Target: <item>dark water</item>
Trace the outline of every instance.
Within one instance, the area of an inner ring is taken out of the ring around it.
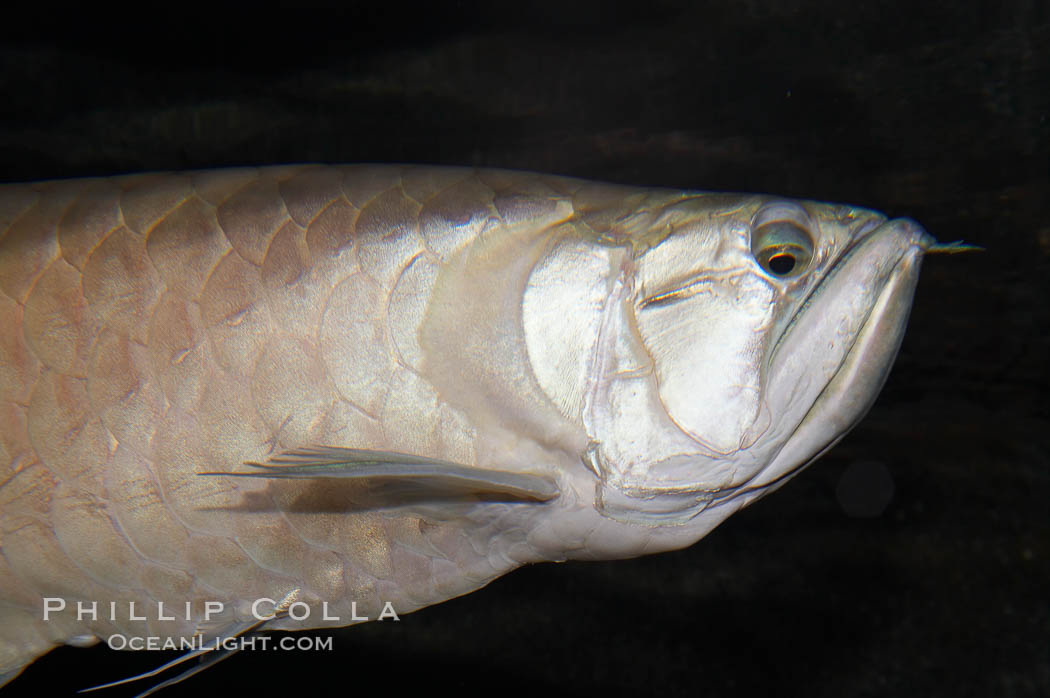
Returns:
[[[5,18],[0,63],[0,181],[217,166],[312,161],[445,163],[532,169],[641,185],[766,192],[856,203],[919,220],[940,240],[965,239],[987,252],[926,260],[908,335],[889,383],[869,417],[825,459],[688,550],[633,561],[539,566],[515,572],[481,592],[390,622],[335,633],[333,653],[243,653],[168,695],[222,689],[241,695],[330,690],[359,695],[452,690],[471,695],[596,691],[605,695],[1050,696],[1050,372],[1050,11],[1046,2],[953,3],[872,2],[857,8],[830,0],[680,8],[664,3],[439,3],[422,12],[398,5],[382,11],[245,9],[212,14],[180,7],[141,7],[141,23],[59,14]],[[9,689],[12,695],[44,688],[61,693],[155,666],[156,655],[65,648],[32,665]]]

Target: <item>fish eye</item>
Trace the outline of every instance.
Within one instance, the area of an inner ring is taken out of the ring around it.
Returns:
[[[778,278],[795,278],[807,270],[813,257],[814,243],[806,225],[798,219],[798,215],[784,216],[785,211],[771,211],[764,215],[760,214],[756,219],[751,234],[751,246],[752,254],[764,271]]]

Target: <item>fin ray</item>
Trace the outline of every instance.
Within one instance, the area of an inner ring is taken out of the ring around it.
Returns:
[[[107,683],[80,689],[77,693],[89,693],[122,685],[153,677],[195,658],[201,658],[199,663],[183,670],[175,676],[147,689],[136,697],[146,696],[187,679],[219,661],[235,653],[239,649],[228,649],[219,646],[217,641],[214,646],[204,647],[187,652],[164,664],[146,672]],[[230,628],[217,636],[218,641],[243,635],[249,635],[260,630],[267,620],[241,623]]]
[[[412,482],[422,490],[432,489],[435,493],[468,495],[473,494],[503,495],[542,502],[555,498],[559,493],[556,483],[548,477],[542,475],[471,467],[448,461],[395,452],[325,446],[305,448],[283,452],[269,459],[266,463],[245,462],[256,471],[240,472],[204,472],[197,475],[212,476],[256,477],[275,479],[389,479]]]

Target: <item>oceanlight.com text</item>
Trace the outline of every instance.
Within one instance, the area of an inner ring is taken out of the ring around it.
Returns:
[[[107,645],[113,650],[160,650],[201,651],[224,650],[228,651],[249,650],[257,650],[332,651],[334,639],[330,636],[317,636],[301,635],[276,637],[267,635],[258,635],[218,638],[207,640],[200,636],[181,638],[166,638],[154,636],[129,636],[121,634],[113,634],[107,638]]]

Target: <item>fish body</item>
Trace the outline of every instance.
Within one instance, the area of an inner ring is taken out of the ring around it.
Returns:
[[[520,565],[545,560],[624,558],[689,546],[741,507],[777,487],[834,443],[863,416],[886,378],[904,331],[922,253],[934,243],[918,225],[860,208],[759,196],[638,188],[500,170],[386,166],[294,166],[47,182],[0,187],[0,683],[58,644],[88,644],[114,637],[226,637],[252,627],[262,598],[266,610],[307,609],[305,619],[280,613],[263,621],[267,630],[344,625],[394,609],[398,615],[472,591]]]

